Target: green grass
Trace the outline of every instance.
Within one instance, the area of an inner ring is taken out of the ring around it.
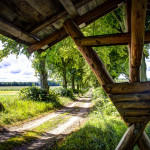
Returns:
[[[53,118],[48,121],[45,122],[41,125],[40,126],[28,131],[26,131],[20,135],[13,137],[6,141],[2,143],[0,143],[0,149],[3,150],[8,150],[13,148],[17,146],[22,146],[20,145],[28,143],[36,139],[41,137],[42,135],[48,131],[52,130],[53,128],[57,128],[59,124],[61,124],[67,121],[70,117],[65,114],[64,114],[57,117]]]
[[[18,92],[19,91],[0,91],[0,95],[16,95]]]
[[[61,150],[110,150],[114,150],[120,141],[125,132],[127,128],[124,122],[118,114],[112,103],[104,96],[104,94],[98,92],[96,89],[93,93],[95,107],[91,112],[89,116],[88,121],[77,131],[68,136],[65,140],[57,143],[55,147],[51,148],[48,148],[48,150],[52,149]],[[149,137],[150,137],[150,122],[147,126],[146,131]],[[135,150],[139,150],[137,146],[133,149]]]
[[[89,120],[79,131],[75,132],[68,137],[67,138],[64,142],[56,147],[57,150],[86,150],[84,149],[89,150],[93,149],[96,150],[114,150],[120,140],[126,129],[126,126],[123,121],[118,118],[111,116],[100,116],[100,114],[98,114],[92,113],[89,118]]]
[[[5,111],[4,112],[0,112],[0,126],[12,125],[12,124],[14,125],[19,122],[26,120],[30,120],[34,117],[36,117],[40,116],[40,115],[45,113],[45,114],[56,109],[73,101],[72,99],[63,97],[60,97],[58,101],[56,102],[44,102],[29,100],[24,101],[19,99],[17,96],[18,95],[0,95],[0,102],[4,105],[5,109]]]

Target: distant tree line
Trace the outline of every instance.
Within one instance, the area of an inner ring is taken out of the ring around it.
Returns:
[[[40,86],[40,83],[38,82],[0,82],[0,86],[30,86],[35,85],[36,86]],[[59,86],[59,83],[57,83],[54,81],[48,81],[48,85],[51,86]]]

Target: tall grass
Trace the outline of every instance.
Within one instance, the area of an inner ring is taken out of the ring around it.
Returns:
[[[57,150],[86,150],[114,150],[118,144],[121,139],[127,128],[124,122],[121,118],[116,110],[113,105],[102,90],[101,88],[94,90],[93,95],[93,99],[95,104],[95,108],[94,108],[89,116],[88,120],[84,126],[80,129],[69,136],[63,142],[56,144],[58,145],[54,148]],[[146,127],[146,131],[150,137],[150,124]],[[134,150],[138,150],[137,146],[136,148],[135,146]]]
[[[60,106],[65,105],[68,103],[72,102],[72,99],[63,97],[60,97],[56,103],[54,101],[52,102],[43,102],[39,101],[27,100],[24,101],[20,99],[19,98],[17,95],[0,95],[0,101],[4,106],[5,107],[5,111],[4,112],[0,112],[0,126],[9,125],[25,120],[27,120],[39,115],[56,109],[57,108],[62,107]]]

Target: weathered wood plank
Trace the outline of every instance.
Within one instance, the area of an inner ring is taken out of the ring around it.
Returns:
[[[143,117],[150,117],[150,109],[137,109],[131,108],[133,109],[118,109],[118,110],[121,114],[123,117],[137,117],[138,120],[139,115],[141,117],[145,116]]]
[[[63,6],[69,14],[70,16],[74,18],[78,16],[79,16],[79,15],[74,5],[71,0],[59,0]]]
[[[150,109],[150,101],[149,100],[145,101],[141,100],[143,101],[138,101],[134,102],[136,101],[124,102],[114,102],[114,105],[119,109],[133,109],[131,108],[136,109],[134,108],[140,109],[141,108],[146,109]]]
[[[66,10],[62,10],[64,11],[61,11],[57,13],[49,18],[48,18],[43,22],[42,22],[30,30],[30,33],[34,34],[38,32],[47,26],[53,24],[53,23],[67,15],[67,11]],[[84,5],[90,1],[92,0],[85,0],[83,1],[79,1],[75,2],[75,8],[78,8]]]
[[[145,30],[145,22],[146,14],[147,4],[147,0],[132,0],[131,13],[132,24],[131,25],[131,66],[130,75],[129,77],[131,82],[136,82],[140,81],[140,75],[139,68],[141,64],[142,55],[143,51],[144,42]]]
[[[29,20],[30,23],[34,21],[36,21],[36,23],[41,21],[44,20],[44,17],[35,10],[26,0],[12,0],[15,5],[15,8],[12,8],[16,10],[16,12],[17,12],[27,20]]]
[[[137,142],[138,142],[139,139],[143,133],[144,130],[146,126],[146,122],[145,124],[143,123],[139,124],[134,124],[129,127],[124,135],[121,140],[119,144],[118,145],[115,150],[132,150]]]
[[[124,120],[128,123],[132,123],[130,124],[135,123],[146,123],[150,121],[150,117],[144,116],[139,116],[137,117],[124,117]]]
[[[5,32],[10,34],[10,35],[15,37],[21,40],[26,42],[27,43],[33,43],[37,41],[38,39],[35,37],[29,34],[24,31],[22,31],[22,30],[7,22],[2,19],[0,19],[0,30],[4,31]]]
[[[85,23],[92,19],[97,17],[98,15],[102,14],[102,17],[103,15],[109,13],[106,11],[110,10],[109,12],[113,10],[111,8],[118,5],[118,4],[123,2],[125,0],[119,0],[111,1],[113,0],[109,0],[103,3],[103,4],[92,10],[83,15],[75,20],[75,21],[77,24],[78,25],[83,24],[81,23]]]
[[[88,63],[95,74],[96,75],[98,80],[101,85],[104,85],[110,83],[114,83],[112,78],[110,76],[105,67],[103,63],[96,53],[91,47],[87,47],[85,46],[79,45],[76,43],[76,39],[74,38],[84,37],[83,33],[82,33],[78,27],[73,21],[72,19],[69,19],[64,22],[64,27],[66,31],[74,41],[77,45],[79,50]]]
[[[55,5],[54,4],[52,0],[25,0],[36,10],[44,17],[46,17],[55,13],[56,11]]]
[[[105,85],[104,88],[106,92],[106,93],[111,94],[121,94],[125,93],[123,94],[128,93],[128,94],[131,93],[139,93],[146,92],[150,92],[150,81],[148,81],[146,82],[129,83],[123,83],[109,84]]]
[[[78,17],[80,18],[76,17],[79,19],[74,20],[78,23],[76,24],[79,25],[83,23],[84,23],[84,21],[88,23],[85,24],[87,25],[96,20],[97,19],[99,18],[95,17],[95,14],[97,15],[96,16],[101,17],[105,15],[111,11],[113,10],[111,9],[106,10],[108,11],[104,11],[102,8],[105,6],[101,5],[92,10],[82,16]],[[119,6],[117,5],[123,1],[125,0],[117,0],[116,2],[115,0],[115,4],[113,0],[113,2],[112,5],[113,3],[112,7],[113,6]],[[45,45],[49,44],[51,44],[47,42],[49,42],[47,39],[47,37],[45,38],[40,41],[41,43],[45,43]],[[34,49],[32,48],[32,50],[30,50],[31,47],[29,47],[28,50],[31,53],[41,48],[42,47],[38,47]],[[50,35],[49,34],[49,38],[55,34],[57,34],[57,31],[55,32]],[[57,37],[56,39],[54,38],[53,37],[53,41],[49,41],[52,42],[56,43],[54,41],[58,39]],[[89,16],[92,18],[87,17],[86,18],[86,14],[88,16],[90,13],[92,14]],[[65,34],[64,33],[59,35],[61,36],[59,37],[61,37]],[[109,3],[112,2],[111,0],[108,1]],[[84,18],[84,19],[82,22],[82,18]],[[66,32],[64,29],[65,33],[66,35]],[[91,12],[95,12],[96,13],[93,13]],[[64,38],[66,38],[65,35]],[[115,9],[116,7],[115,8],[113,7]],[[93,21],[90,21],[91,20]]]
[[[121,94],[109,95],[109,96],[113,101],[114,102],[115,102],[130,101],[128,102],[132,101],[136,101],[134,102],[138,101],[145,100],[145,101],[150,100],[150,93],[136,93],[138,94],[134,93],[136,94]]]

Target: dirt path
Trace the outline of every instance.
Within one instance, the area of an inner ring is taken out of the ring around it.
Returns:
[[[56,141],[61,139],[68,134],[70,134],[75,128],[79,128],[81,124],[85,121],[86,117],[85,117],[88,113],[91,106],[91,95],[92,91],[91,90],[83,97],[79,98],[74,102],[59,110],[53,113],[51,113],[43,117],[29,122],[21,125],[22,126],[18,126],[7,129],[9,132],[3,134],[0,138],[1,138],[1,142],[3,142],[7,140],[11,137],[18,134],[23,131],[26,130],[32,129],[36,127],[53,118],[66,113],[67,112],[69,116],[70,116],[69,120],[68,120],[64,123],[59,125],[55,128],[45,133],[41,138],[31,142],[32,143],[25,144],[25,145],[14,148],[16,150],[23,150],[32,149],[36,150],[41,149],[46,145],[54,145],[54,144]]]

